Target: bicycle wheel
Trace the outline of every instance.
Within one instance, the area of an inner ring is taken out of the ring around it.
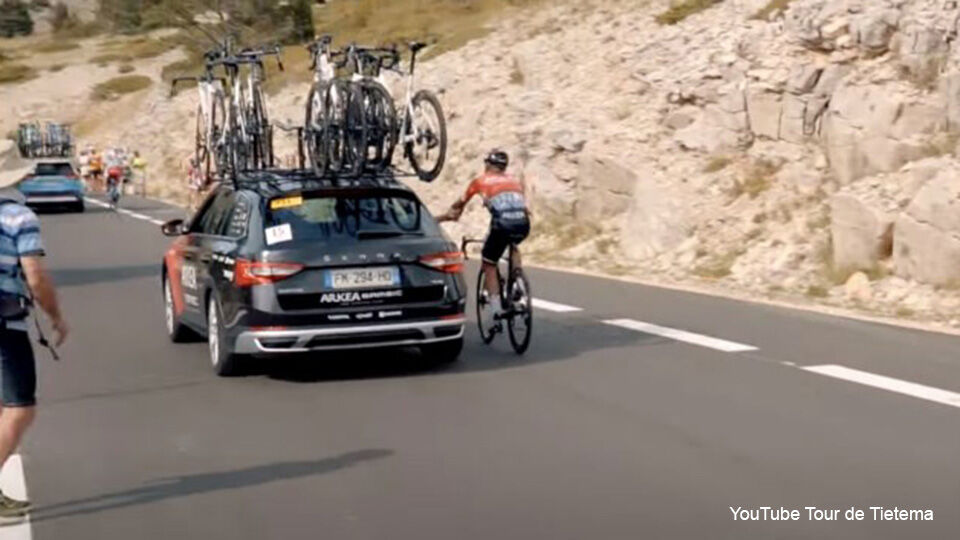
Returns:
[[[255,125],[251,129],[255,129],[254,133],[255,141],[255,159],[254,168],[268,168],[273,166],[273,161],[272,134],[266,107],[266,102],[261,88],[258,85],[253,91],[253,114]]]
[[[344,166],[348,169],[352,176],[360,176],[366,168],[367,162],[367,153],[369,146],[369,131],[367,111],[364,105],[364,92],[361,85],[351,83],[348,87],[347,100],[345,160]]]
[[[348,85],[345,81],[333,80],[325,87],[324,113],[325,117],[324,124],[324,144],[327,150],[327,166],[330,171],[340,173],[345,166],[347,140],[349,91]]]
[[[321,82],[317,82],[311,88],[307,98],[304,136],[307,146],[307,156],[314,171],[319,176],[326,174],[329,163],[329,157],[327,145],[328,134],[327,125],[327,116],[325,106],[327,99],[325,98],[329,84]]]
[[[373,154],[368,160],[370,167],[379,170],[383,170],[389,167],[397,140],[397,118],[393,99],[386,87],[375,81],[365,83],[365,89],[369,123],[372,131],[369,138],[369,143],[373,150]]]
[[[511,344],[517,354],[523,354],[529,346],[532,332],[532,323],[533,317],[530,285],[521,269],[516,268],[508,281],[507,290],[507,297],[511,312],[508,322],[508,332]]]
[[[447,134],[444,114],[439,101],[433,93],[422,89],[414,97],[412,102],[413,112],[408,124],[409,134],[413,136],[413,141],[408,141],[405,146],[405,152],[417,176],[423,181],[430,182],[438,177],[444,164],[447,147]]]
[[[486,285],[486,273],[481,269],[478,275],[477,286],[476,313],[478,326],[483,343],[487,344],[491,343],[497,332],[497,322],[492,318],[493,310],[491,304],[491,299],[488,297]]]
[[[211,153],[208,144],[207,135],[208,131],[205,118],[201,106],[198,105],[196,121],[195,144],[195,153],[194,157],[196,161],[197,169],[203,177],[204,184],[209,183],[211,175]]]
[[[234,158],[230,135],[227,125],[225,102],[224,94],[216,93],[211,103],[211,119],[212,127],[210,134],[209,148],[212,155],[212,161],[216,168],[216,176],[223,180],[229,171],[234,170]],[[208,176],[208,182],[213,178]]]

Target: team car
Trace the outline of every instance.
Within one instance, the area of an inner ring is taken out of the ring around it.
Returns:
[[[34,170],[21,181],[17,187],[24,196],[28,206],[35,207],[48,207],[53,206],[70,208],[80,212],[84,211],[84,201],[85,187],[72,162],[68,160],[58,159],[43,159],[36,162]]]
[[[238,373],[249,359],[341,349],[415,346],[439,364],[456,360],[462,348],[465,322],[466,285],[462,275],[464,257],[412,191],[391,176],[350,180],[326,180],[305,172],[257,171],[239,174],[237,181],[216,187],[189,221],[173,220],[162,225],[163,233],[176,238],[162,259],[162,286],[167,334],[175,342],[187,340],[191,334],[206,335],[213,369],[221,377]]]

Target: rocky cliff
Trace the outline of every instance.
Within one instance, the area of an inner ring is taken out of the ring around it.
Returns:
[[[593,0],[551,3],[504,16],[489,35],[423,64],[420,85],[438,90],[448,116],[452,144],[445,174],[433,184],[415,185],[435,212],[449,205],[479,168],[482,155],[493,146],[506,148],[532,187],[536,224],[527,252],[541,262],[676,283],[694,282],[751,295],[830,304],[960,325],[960,207],[960,162],[956,158],[960,129],[960,53],[957,49],[958,2],[938,0],[725,0],[673,24],[661,25],[656,16],[671,7],[668,1]],[[156,189],[167,197],[179,196],[179,167],[191,147],[195,96],[188,92],[172,100],[158,83],[150,90],[121,100],[63,112],[82,123],[91,138],[144,148],[155,168]],[[307,85],[294,83],[272,97],[273,117],[299,121]],[[485,212],[476,204],[450,234],[483,234]],[[36,111],[33,93],[9,109],[14,113]],[[56,100],[45,99],[42,112],[52,115]],[[16,99],[8,86],[3,98]]]

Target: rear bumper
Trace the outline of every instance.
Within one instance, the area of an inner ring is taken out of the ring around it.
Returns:
[[[464,335],[465,317],[456,318],[400,323],[354,326],[338,326],[303,328],[284,330],[250,330],[239,333],[235,341],[234,352],[238,354],[259,354],[298,353],[322,350],[337,350],[379,347],[412,346],[457,339]]]
[[[62,204],[74,204],[81,203],[83,199],[82,195],[74,194],[62,194],[25,194],[25,201],[27,205]]]

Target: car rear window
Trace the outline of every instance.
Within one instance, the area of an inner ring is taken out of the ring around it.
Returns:
[[[74,173],[72,166],[68,163],[40,163],[36,165],[35,175],[40,176],[72,176]]]
[[[279,231],[286,240],[312,242],[362,240],[409,236],[437,236],[441,234],[438,225],[419,200],[412,196],[306,196],[287,197],[270,201],[265,226],[267,230],[267,242],[271,243],[272,232]]]

